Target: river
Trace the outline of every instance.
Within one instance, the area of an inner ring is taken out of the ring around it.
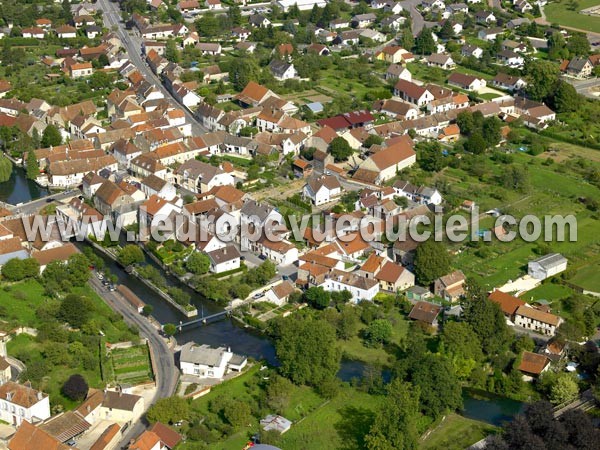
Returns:
[[[192,326],[174,336],[180,345],[190,341],[215,346],[229,346],[234,351],[260,360],[264,360],[270,364],[277,365],[274,346],[270,339],[251,328],[246,328],[237,321],[224,317],[223,319],[203,325]],[[463,393],[464,408],[461,414],[466,417],[485,422],[497,426],[510,420],[523,410],[523,403],[481,391],[465,389]],[[177,324],[181,321],[195,320],[186,318],[153,291],[127,273],[111,259],[97,252],[104,259],[107,268],[118,277],[118,282],[128,287],[146,303],[153,306],[153,317],[162,324],[171,323]],[[219,305],[182,285],[177,280],[167,275],[167,283],[176,284],[189,293],[193,303],[198,309],[200,316],[224,310]],[[338,375],[341,380],[346,381],[362,377],[366,364],[360,361],[343,360]],[[385,382],[389,382],[392,373],[387,370],[382,374]],[[164,272],[146,256],[146,262]]]
[[[49,189],[41,187],[31,180],[27,179],[25,170],[21,167],[14,167],[11,176],[9,180],[0,184],[0,201],[14,205],[34,200],[49,195]]]

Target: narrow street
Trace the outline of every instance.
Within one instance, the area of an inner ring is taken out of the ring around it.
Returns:
[[[141,40],[134,30],[128,31],[121,19],[121,11],[119,8],[119,3],[106,0],[98,0],[97,4],[103,15],[103,19],[107,28],[113,29],[123,44],[130,60],[137,68],[147,81],[155,85],[163,94],[166,98],[179,107],[185,112],[187,122],[191,123],[193,135],[197,136],[206,133],[208,130],[196,120],[192,113],[187,108],[180,105],[168,90],[164,86],[161,81],[150,69],[141,56]]]
[[[141,337],[146,338],[152,351],[156,370],[155,376],[156,380],[156,393],[152,402],[153,403],[160,399],[173,395],[177,384],[178,376],[178,371],[175,365],[174,356],[165,339],[161,337],[157,329],[145,318],[135,311],[119,293],[108,291],[94,275],[90,280],[90,285],[105,301],[114,311],[122,315],[126,322],[136,326],[139,330]],[[121,446],[128,444],[130,439],[139,435],[145,430],[146,425],[142,420],[138,420],[128,428],[122,437]],[[151,405],[145,405],[147,409]]]

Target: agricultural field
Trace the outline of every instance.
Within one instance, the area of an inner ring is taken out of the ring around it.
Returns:
[[[116,383],[134,385],[141,384],[153,380],[153,375],[149,353],[147,345],[144,344],[127,348],[118,348],[110,350],[109,356],[110,366],[112,370],[113,379]]]

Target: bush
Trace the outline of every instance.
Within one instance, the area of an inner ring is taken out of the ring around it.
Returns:
[[[66,397],[74,401],[80,401],[86,398],[89,388],[89,387],[86,381],[80,374],[75,374],[70,376],[68,380],[63,384],[61,391]]]

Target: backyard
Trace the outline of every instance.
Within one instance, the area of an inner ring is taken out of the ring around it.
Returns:
[[[425,434],[421,440],[419,448],[422,450],[435,450],[439,449],[454,450],[463,449],[477,442],[496,430],[496,427],[486,423],[466,418],[454,413],[444,417],[441,423],[435,425],[430,432]]]

